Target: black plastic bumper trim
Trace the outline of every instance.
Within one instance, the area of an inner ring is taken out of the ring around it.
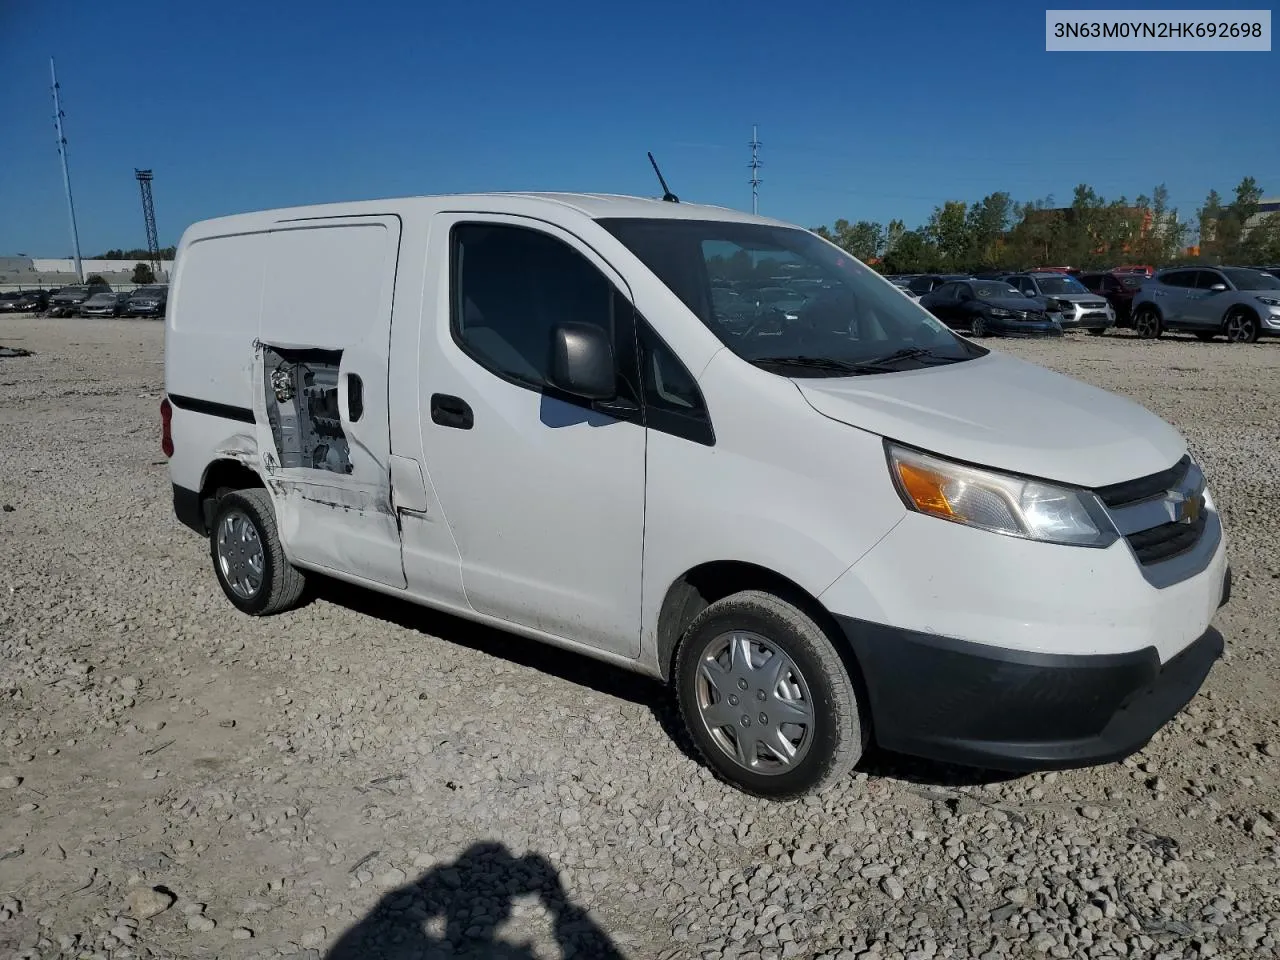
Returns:
[[[1025,771],[1089,766],[1119,760],[1142,748],[1195,695],[1223,650],[1223,637],[1212,627],[1163,666],[1154,647],[1113,655],[1059,655],[1010,650],[838,616],[838,621],[859,660],[865,680],[874,735],[882,748],[933,760],[1007,771]]]
[[[200,500],[199,493],[176,484],[172,484],[173,500],[173,507],[175,515],[182,524],[203,535],[207,535],[203,508]]]
[[[174,407],[181,409],[251,424],[256,422],[252,409],[170,393],[166,395]]]

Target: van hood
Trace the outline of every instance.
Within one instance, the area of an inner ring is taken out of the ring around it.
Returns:
[[[959,460],[1077,486],[1096,487],[1143,477],[1172,467],[1186,451],[1185,440],[1172,426],[1134,402],[1031,363],[995,351],[974,360],[895,373],[842,378],[794,378],[798,388],[810,405],[823,415],[898,442]]]

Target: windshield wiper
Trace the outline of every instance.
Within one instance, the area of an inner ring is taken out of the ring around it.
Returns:
[[[897,372],[901,370],[900,362],[907,360],[929,360],[935,363],[950,363],[960,359],[938,355],[930,349],[918,347],[905,347],[884,356],[862,360],[845,360],[834,358],[802,355],[792,356],[774,356],[751,359],[752,364],[798,367],[827,371],[835,374],[856,375],[870,373]]]
[[[957,362],[967,358],[948,356],[936,353],[933,349],[918,347],[905,347],[884,356],[870,359],[859,363],[860,367],[873,368],[886,368],[894,370],[900,369],[897,365],[898,361],[909,360],[927,361],[934,364],[947,364]]]
[[[751,359],[750,363],[761,366],[798,367],[849,375],[864,372],[861,365],[854,362],[825,357],[797,355],[795,356],[769,356]]]

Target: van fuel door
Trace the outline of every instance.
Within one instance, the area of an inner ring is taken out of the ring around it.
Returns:
[[[417,460],[401,457],[393,454],[390,458],[390,467],[393,505],[397,511],[426,515],[429,511],[429,500],[420,465]]]

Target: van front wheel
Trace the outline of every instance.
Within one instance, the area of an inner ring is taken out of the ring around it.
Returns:
[[[717,775],[746,792],[773,799],[788,799],[820,790],[845,777],[861,756],[867,740],[853,683],[827,633],[804,612],[776,596],[760,591],[743,591],[713,603],[691,623],[677,657],[675,677],[680,708],[686,726],[704,761]]]
[[[270,500],[265,490],[247,489],[226,494],[218,501],[210,541],[211,556],[218,581],[228,599],[243,613],[258,616],[274,614],[296,606],[303,593],[305,582],[303,574],[289,563],[284,554]]]

